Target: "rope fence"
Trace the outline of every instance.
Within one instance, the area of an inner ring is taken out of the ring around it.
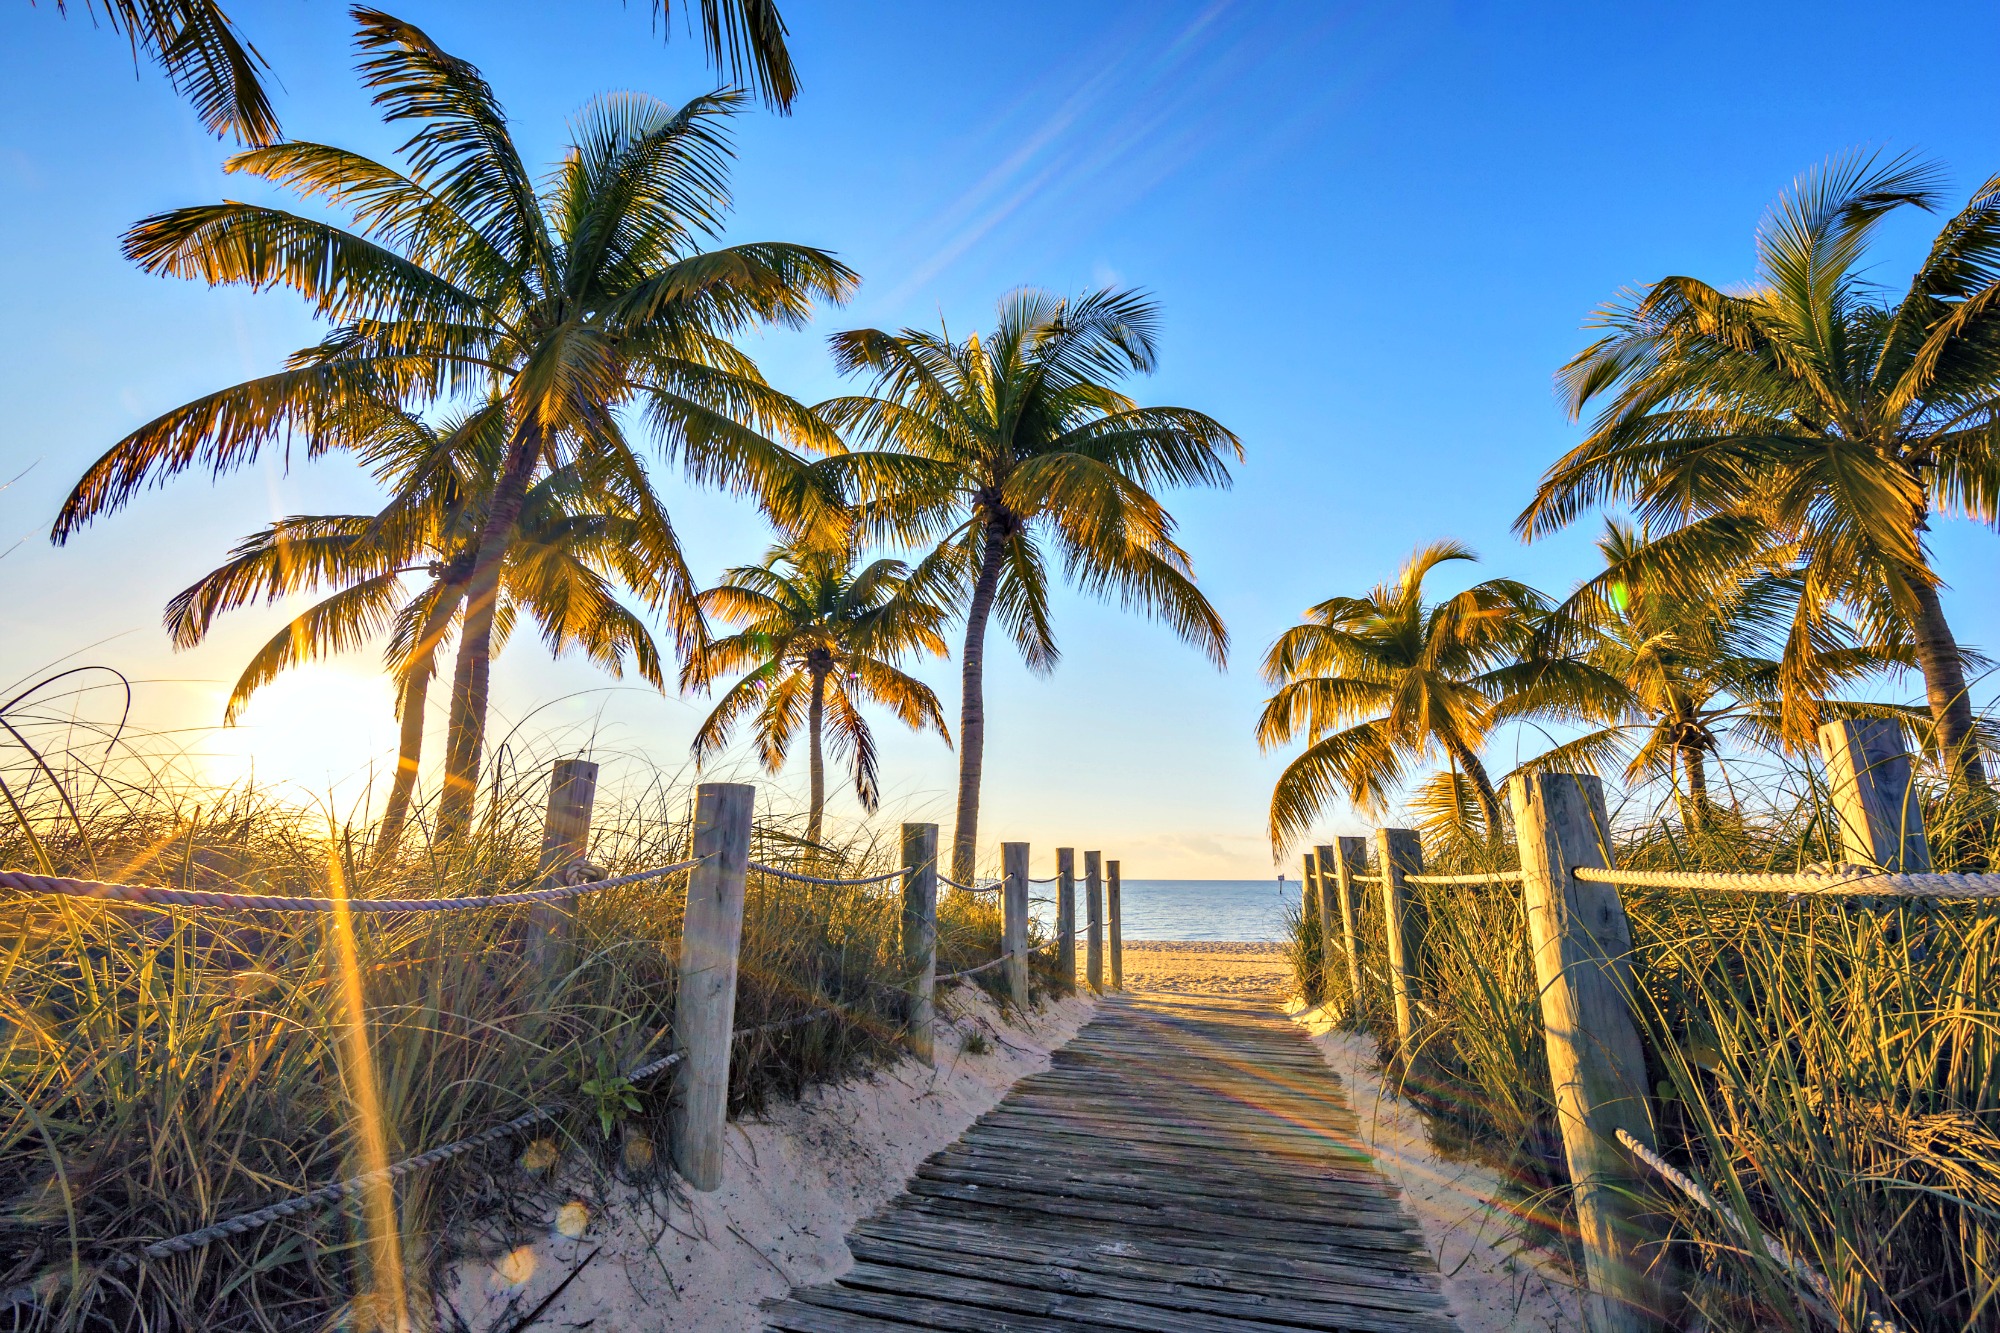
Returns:
[[[1966,899],[2000,897],[2000,875],[1961,873],[1891,873],[1858,866],[1849,871],[1830,873],[1776,873],[1626,870],[1577,867],[1572,872],[1579,881],[1636,887],[1793,894],[1804,896],[1855,897],[1867,896]]]
[[[939,883],[958,890],[976,893],[994,892],[1004,888],[1004,881],[994,880],[982,885],[973,885],[962,883],[939,872],[935,876]]]
[[[1604,1300],[1646,1306],[1655,1294],[1652,1277],[1628,1263],[1626,1243],[1603,1240],[1625,1230],[1649,1246],[1671,1242],[1667,1229],[1626,1202],[1654,1190],[1656,1175],[1718,1218],[1740,1238],[1753,1263],[1769,1258],[1794,1280],[1799,1301],[1817,1317],[1842,1322],[1832,1285],[1770,1235],[1758,1235],[1707,1189],[1614,1124],[1598,1128],[1600,1114],[1645,1086],[1645,1027],[1632,996],[1644,982],[1621,889],[1824,898],[1867,912],[1897,901],[1964,901],[1979,910],[2000,897],[2000,874],[1933,871],[1931,841],[1911,779],[1916,766],[1895,723],[1876,719],[1841,719],[1824,724],[1817,735],[1824,766],[1829,861],[1787,871],[1606,868],[1613,824],[1601,781],[1592,775],[1543,771],[1521,774],[1512,793],[1517,869],[1458,874],[1426,874],[1417,830],[1380,828],[1371,859],[1358,839],[1341,838],[1307,856],[1303,901],[1328,933],[1304,981],[1327,1002],[1345,991],[1349,1014],[1379,1013],[1393,1024],[1398,1059],[1422,1047],[1444,1021],[1429,994],[1423,888],[1517,885],[1536,957],[1540,1035],[1552,1084],[1569,1095],[1559,1127],[1572,1178],[1599,1183],[1576,1194],[1577,1227],[1584,1240],[1591,1293]],[[1350,891],[1354,884],[1378,885],[1380,945],[1371,936],[1365,967],[1356,940],[1361,905]],[[1895,1324],[1868,1311],[1851,1312],[1872,1333],[1898,1333]]]
[[[868,886],[903,878],[907,872],[901,868],[874,876],[858,878],[826,878],[807,875],[758,862],[750,862],[746,868],[750,871],[793,882],[830,887],[857,887]]]
[[[358,914],[431,913],[562,902],[614,888],[649,881],[696,868],[705,858],[694,859],[617,877],[582,880],[531,890],[449,898],[405,899],[302,897],[216,892],[105,882],[0,870],[0,887],[31,893],[157,906],[188,906],[232,910],[331,913],[342,910]]]
[[[547,905],[695,871],[682,931],[682,951],[738,948],[746,878],[751,872],[794,883],[861,888],[891,883],[919,884],[935,858],[869,876],[816,876],[743,857],[751,838],[752,789],[738,784],[703,784],[698,790],[693,857],[671,864],[612,877],[586,858],[597,765],[583,760],[559,760],[553,769],[543,844],[543,885],[456,897],[398,898],[275,895],[147,886],[0,869],[0,888],[23,894],[137,905],[252,912],[418,914]],[[720,1146],[726,1112],[728,1051],[740,1042],[851,1013],[865,1002],[860,998],[837,1002],[813,994],[804,1013],[738,1030],[728,1017],[715,1024],[712,1006],[734,1002],[734,989],[682,987],[675,998],[673,1018],[661,1037],[672,1037],[674,1049],[623,1074],[629,1086],[683,1065],[685,1114],[675,1120],[674,1168],[697,1190],[720,1184]],[[553,1122],[575,1109],[584,1095],[582,1088],[494,1125],[383,1166],[109,1256],[91,1266],[96,1275],[120,1274],[326,1207]],[[869,977],[866,984],[908,1002],[901,1021],[902,1041],[929,1060],[934,987],[974,978],[1027,958],[1013,941],[1026,933],[1010,895],[999,957],[932,978],[937,948],[934,904],[928,941],[903,956],[909,971],[894,982]],[[64,1269],[0,1291],[0,1311],[50,1302],[62,1288]],[[561,968],[561,940],[569,928],[559,919],[548,941],[531,931],[530,948],[544,968]],[[905,844],[936,846],[935,825],[904,825]],[[973,893],[995,892],[1005,881],[963,884],[939,873],[937,883]],[[1025,1005],[1023,972],[1010,979],[1011,1000]],[[1053,940],[1064,941],[1080,933],[1073,922]],[[92,1248],[109,1248],[117,1242],[85,1242]],[[1060,875],[1029,882],[1057,884]],[[912,948],[906,924],[903,948]]]

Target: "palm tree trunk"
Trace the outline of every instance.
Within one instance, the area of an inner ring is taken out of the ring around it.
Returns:
[[[823,739],[825,672],[813,670],[808,720],[810,749],[809,756],[810,790],[808,822],[806,833],[807,842],[817,846],[821,840],[825,793]]]
[[[997,528],[989,524],[984,530],[979,568],[968,613],[962,657],[962,691],[960,741],[960,774],[952,859],[952,877],[961,883],[971,884],[975,874],[980,786],[983,772],[984,715],[983,700],[984,639],[996,595],[1005,540]]]
[[[446,583],[425,622],[405,675],[400,706],[399,754],[396,773],[371,855],[378,862],[395,855],[407,822],[420,766],[429,685],[436,668],[436,650],[462,597],[464,583]]]
[[[1682,745],[1680,749],[1681,760],[1687,775],[1688,799],[1683,821],[1689,829],[1698,831],[1707,827],[1711,809],[1705,770],[1705,755],[1699,745]]]
[[[460,651],[461,673],[455,685],[450,714],[444,785],[439,804],[439,833],[443,838],[461,837],[470,826],[476,797],[489,692],[492,631],[505,555],[530,482],[543,451],[542,435],[523,425],[515,434],[506,467],[494,488],[475,563],[468,582],[466,610]]]
[[[431,656],[427,655],[405,679],[400,702],[400,725],[399,750],[396,773],[370,858],[379,863],[396,854],[406,824],[420,765],[429,680],[433,669]]]
[[[1936,588],[1914,576],[1907,580],[1917,606],[1912,626],[1917,657],[1924,679],[1928,704],[1933,717],[1939,753],[1948,769],[1969,787],[1983,793],[1988,784],[1974,738],[1974,719],[1959,649],[1947,621]]]
[[[1446,737],[1445,746],[1474,785],[1476,796],[1486,825],[1488,841],[1499,838],[1502,828],[1502,818],[1496,792],[1486,769],[1473,751],[1455,738]]]

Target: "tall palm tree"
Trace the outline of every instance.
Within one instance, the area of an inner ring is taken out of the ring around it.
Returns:
[[[281,131],[261,75],[270,65],[253,45],[243,39],[218,0],[83,0],[81,7],[94,21],[101,12],[108,28],[129,38],[135,57],[142,51],[162,67],[174,89],[191,100],[205,128],[218,136],[233,135],[241,142],[260,145],[275,142]],[[701,0],[699,22],[709,62],[737,82],[747,77],[773,109],[788,113],[797,90],[797,79],[785,41],[786,27],[772,0]],[[654,0],[653,13],[670,34],[673,20],[671,0]],[[57,14],[67,14],[70,0],[55,0]]]
[[[259,204],[225,203],[176,210],[141,221],[126,237],[126,253],[146,270],[226,284],[293,287],[335,326],[320,343],[294,355],[285,370],[196,399],[131,433],[88,470],[60,511],[53,534],[58,543],[144,486],[196,464],[226,472],[295,434],[315,453],[344,445],[338,421],[354,402],[387,400],[414,407],[473,393],[505,401],[507,446],[468,578],[462,640],[468,669],[455,687],[440,822],[449,833],[469,825],[482,752],[494,621],[506,543],[536,472],[581,457],[616,472],[645,515],[643,559],[662,573],[667,619],[684,662],[703,639],[693,580],[620,415],[640,408],[665,454],[698,480],[757,495],[777,519],[805,527],[821,512],[817,479],[773,435],[828,448],[832,437],[808,411],[769,386],[729,336],[759,323],[801,324],[817,299],[844,300],[856,277],[825,251],[773,242],[703,250],[727,212],[728,120],[744,100],[733,92],[700,97],[677,110],[635,93],[600,98],[582,112],[563,162],[537,191],[490,89],[473,66],[441,50],[419,29],[377,11],[357,9],[363,78],[389,122],[416,121],[403,172],[347,149],[293,142],[239,153],[228,165],[352,212],[358,231]]]
[[[1892,642],[1907,632],[1914,646],[1940,751],[1964,782],[1986,788],[1961,651],[1944,614],[1926,540],[1931,515],[1945,512],[2000,525],[2000,177],[1990,180],[1943,226],[1903,295],[1892,298],[1866,281],[1867,246],[1882,218],[1899,207],[1935,208],[1941,199],[1934,168],[1907,159],[1850,156],[1812,170],[1779,200],[1757,233],[1758,278],[1750,289],[1732,294],[1690,277],[1669,277],[1600,309],[1591,323],[1608,332],[1564,367],[1559,378],[1574,417],[1604,398],[1586,439],[1551,468],[1515,527],[1530,539],[1558,529],[1599,503],[1625,502],[1656,532],[1691,528],[1704,539],[1686,546],[1692,583],[1727,577],[1747,557],[1774,552],[1797,564],[1802,587],[1780,662],[1785,726],[1794,743],[1809,736],[1827,685],[1817,647],[1830,619],[1845,610],[1869,642]]]
[[[1801,580],[1787,568],[1752,568],[1710,586],[1690,589],[1674,576],[1686,530],[1655,543],[1630,523],[1611,521],[1597,544],[1606,566],[1546,618],[1537,636],[1541,653],[1573,654],[1622,683],[1629,692],[1628,705],[1612,714],[1610,726],[1570,742],[1569,749],[1597,756],[1628,750],[1627,781],[1663,778],[1672,784],[1688,828],[1702,828],[1712,819],[1707,767],[1725,735],[1753,744],[1777,744],[1782,644],[1801,591]],[[1816,650],[1816,674],[1828,682],[1848,683],[1913,660],[1907,645],[1865,645],[1844,622],[1831,618],[1823,624]],[[1825,701],[1844,713],[1873,711],[1866,704]]]
[[[398,683],[399,761],[375,844],[376,856],[394,853],[408,819],[421,759],[428,690],[438,653],[461,617],[478,537],[504,452],[504,415],[490,406],[437,431],[400,413],[384,411],[385,437],[371,452],[380,477],[397,491],[387,509],[374,515],[303,516],[278,520],[237,546],[228,560],[173,598],[165,623],[177,649],[199,645],[221,615],[248,604],[337,589],[290,620],[245,666],[225,707],[224,725],[233,724],[256,690],[292,666],[349,650],[386,632],[386,664]],[[585,470],[573,463],[531,485],[508,544],[496,620],[497,640],[525,609],[557,655],[578,647],[613,675],[622,675],[628,658],[644,680],[664,689],[660,654],[644,624],[616,595],[621,587],[652,599],[662,592],[655,572],[633,558],[645,514],[597,488]],[[415,572],[426,577],[413,591],[406,577]]]
[[[946,332],[854,330],[832,338],[838,369],[872,376],[871,395],[831,399],[815,409],[851,440],[873,448],[825,459],[879,535],[930,548],[910,578],[925,600],[961,608],[964,619],[959,788],[952,860],[954,878],[969,883],[974,872],[986,726],[983,693],[986,627],[996,611],[1032,671],[1048,673],[1059,660],[1048,607],[1050,555],[1073,584],[1161,620],[1221,667],[1228,639],[1222,620],[1194,584],[1189,556],[1173,541],[1174,520],[1152,492],[1161,485],[1228,485],[1227,457],[1243,457],[1237,437],[1205,414],[1177,407],[1143,407],[1113,386],[1121,376],[1154,369],[1157,306],[1141,293],[1106,289],[1072,300],[1024,288],[1002,299],[994,332],[954,342]]]
[[[1363,809],[1381,810],[1415,765],[1440,751],[1468,784],[1489,833],[1502,827],[1495,787],[1478,753],[1494,725],[1507,717],[1554,710],[1558,706],[1552,669],[1530,680],[1519,670],[1546,604],[1537,592],[1516,580],[1491,579],[1441,601],[1426,601],[1423,582],[1441,564],[1478,558],[1458,542],[1442,541],[1417,549],[1394,580],[1357,597],[1333,597],[1309,609],[1305,622],[1282,633],[1264,657],[1263,677],[1274,689],[1259,718],[1258,741],[1267,751],[1303,736],[1308,745],[1282,772],[1271,799],[1270,836],[1279,851],[1303,834],[1341,791]]]
[[[764,767],[778,772],[802,723],[808,737],[810,792],[806,841],[820,842],[825,804],[825,736],[830,725],[835,753],[847,758],[859,802],[871,813],[880,799],[876,747],[862,709],[865,704],[882,704],[912,730],[934,730],[949,743],[950,734],[931,688],[897,668],[908,654],[949,655],[939,628],[945,613],[914,596],[901,561],[879,558],[857,572],[850,544],[813,542],[774,547],[762,565],[732,567],[719,585],[700,594],[706,612],[741,627],[737,633],[710,641],[694,679],[745,673],[723,696],[696,734],[693,747],[698,763],[721,750],[738,724],[752,718]]]

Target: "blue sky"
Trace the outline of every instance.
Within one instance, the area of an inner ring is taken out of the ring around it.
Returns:
[[[1235,635],[1231,669],[1220,675],[1157,627],[1068,595],[1057,603],[1064,663],[1039,680],[1005,657],[991,675],[985,835],[1122,854],[1129,877],[1268,875],[1262,812],[1281,761],[1252,743],[1261,649],[1314,600],[1374,584],[1420,542],[1455,535],[1482,551],[1484,567],[1560,591],[1589,567],[1591,527],[1527,548],[1507,531],[1539,472],[1575,437],[1551,393],[1551,371],[1582,345],[1588,311],[1621,287],[1681,271],[1726,284],[1750,277],[1752,228],[1771,197],[1818,159],[1856,146],[1917,150],[1948,165],[1957,197],[2000,168],[1989,88],[1955,69],[1952,52],[1992,49],[2000,16],[1975,5],[1201,4],[832,5],[786,3],[804,86],[795,116],[742,118],[733,239],[785,239],[831,247],[865,276],[859,296],[806,332],[759,336],[750,345],[771,379],[807,400],[837,392],[822,336],[855,325],[983,327],[1007,287],[1145,286],[1165,311],[1161,367],[1135,393],[1212,413],[1242,436],[1248,456],[1234,489],[1173,500],[1202,581]],[[367,653],[276,688],[234,735],[212,733],[228,682],[282,613],[247,611],[198,651],[172,654],[158,625],[162,603],[271,515],[365,506],[368,488],[338,466],[266,466],[217,484],[187,476],[54,551],[44,537],[54,506],[86,463],[133,426],[198,393],[270,368],[314,331],[295,300],[142,277],[117,255],[120,231],[147,212],[226,197],[266,197],[218,170],[226,152],[110,32],[19,3],[0,10],[0,243],[7,264],[0,367],[8,407],[0,523],[8,595],[0,606],[0,679],[31,676],[58,659],[112,663],[140,680],[140,721],[182,734],[219,775],[246,772],[345,793],[394,746],[388,693]],[[396,10],[486,71],[532,159],[554,159],[569,116],[595,92],[632,88],[678,102],[713,85],[692,40],[659,41],[642,5],[407,1]],[[615,689],[584,662],[552,662],[524,636],[495,671],[503,730],[678,766],[699,704]],[[394,145],[354,82],[346,11],[321,0],[242,0],[233,11],[276,66],[288,132],[385,154]],[[1935,537],[1951,614],[1968,643],[2000,646],[1993,535],[1947,524]],[[674,486],[672,506],[702,577],[761,553],[767,534],[744,505]],[[947,821],[955,760],[941,745],[882,733],[891,813]],[[1879,250],[1883,282],[1900,284],[1926,236],[1923,218],[1893,222]],[[925,668],[956,716],[954,670]],[[1324,832],[1360,831],[1360,819],[1335,811]]]

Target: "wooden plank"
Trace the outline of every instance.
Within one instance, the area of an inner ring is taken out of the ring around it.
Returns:
[[[1231,1250],[1225,1267],[1215,1247],[1155,1240],[1139,1240],[1084,1228],[1056,1228],[1038,1234],[1040,1261],[1081,1271],[1164,1280],[1308,1300],[1341,1300],[1393,1309],[1443,1309],[1443,1300],[1425,1274],[1338,1263],[1316,1253],[1312,1259],[1293,1259],[1266,1253],[1238,1256]],[[860,1223],[851,1243],[872,1242],[1012,1261],[1021,1257],[1015,1240],[996,1236],[989,1230],[904,1208]]]
[[[923,1162],[901,1196],[857,1226],[849,1241],[856,1265],[835,1282],[802,1289],[768,1309],[769,1328],[792,1333],[869,1333],[892,1329],[1063,1331],[1127,1329],[1166,1333],[1277,1333],[1281,1330],[1352,1330],[1356,1333],[1445,1333],[1452,1328],[1430,1256],[1395,1190],[1375,1172],[1358,1139],[1358,1123],[1332,1074],[1298,1029],[1266,1005],[1220,997],[1124,996],[1112,993],[1079,1035],[950,1146]]]
[[[1233,1330],[1273,1324],[1299,1328],[1368,1330],[1372,1333],[1410,1333],[1447,1328],[1432,1315],[1403,1309],[1404,1293],[1376,1291],[1342,1292],[1330,1299],[1323,1289],[1304,1283],[1282,1292],[1252,1290],[1211,1269],[1204,1274],[1219,1281],[1188,1280],[1188,1270],[1160,1266],[1147,1276],[1102,1271],[1065,1259],[1060,1263],[1025,1262],[1019,1253],[974,1257],[957,1248],[929,1247],[859,1236],[849,1244],[857,1261],[875,1270],[902,1270],[988,1281],[1045,1292],[1069,1292],[1169,1310],[1232,1317],[1224,1327]],[[858,1285],[886,1285],[861,1280]]]

